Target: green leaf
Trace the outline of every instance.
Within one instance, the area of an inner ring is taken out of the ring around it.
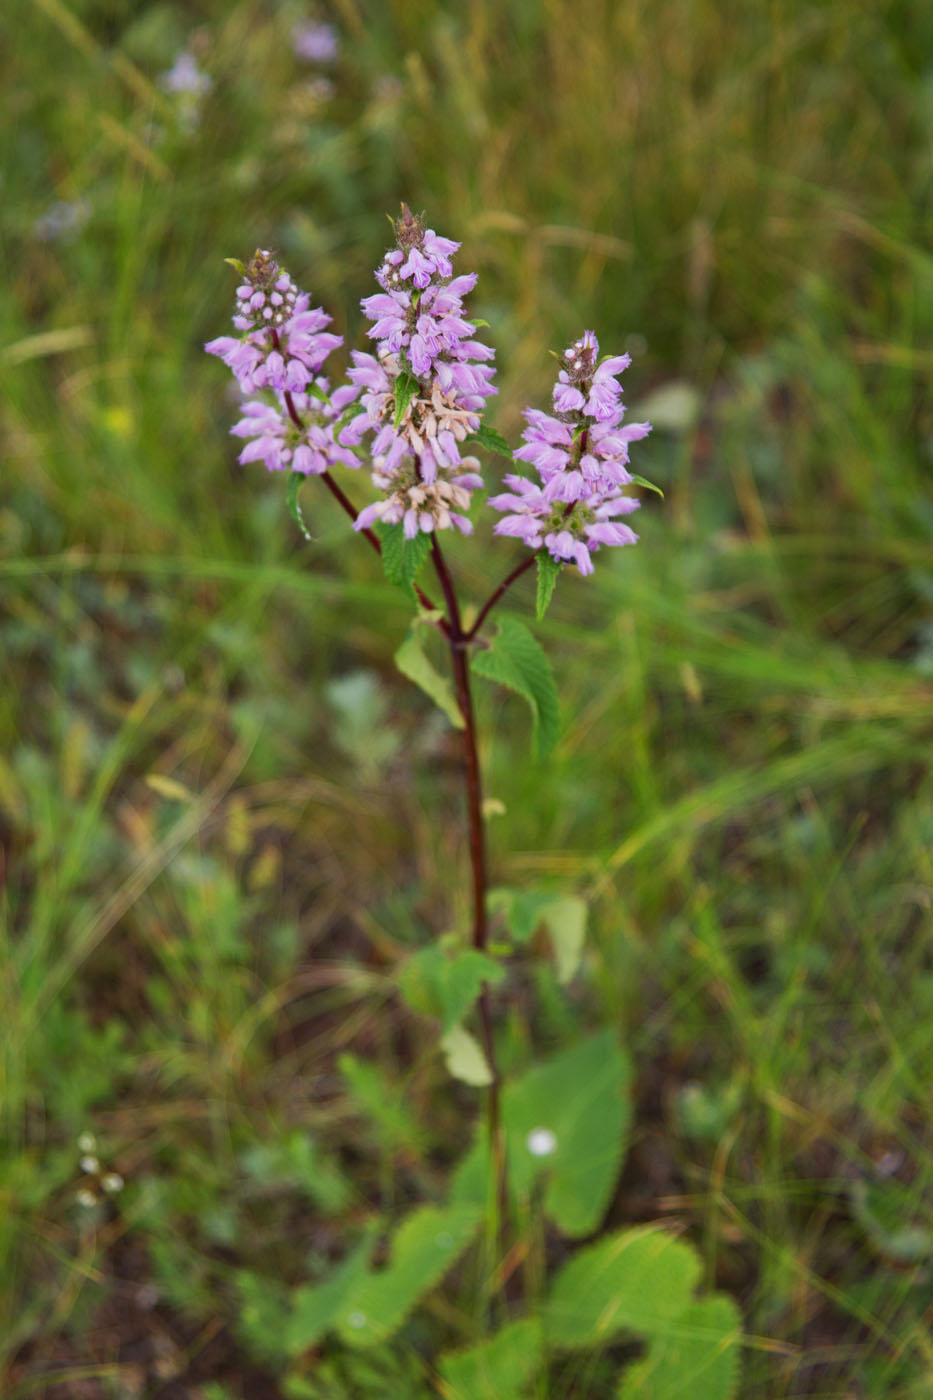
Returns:
[[[630,1065],[613,1032],[604,1031],[579,1042],[505,1087],[502,1097],[502,1119],[505,1128],[510,1190],[517,1199],[527,1198],[539,1182],[544,1181],[543,1210],[565,1234],[575,1238],[592,1233],[602,1220],[621,1168],[630,1118]],[[486,1201],[488,1139],[481,1132],[470,1152],[457,1169],[452,1188],[454,1197],[483,1205]],[[553,1150],[541,1156],[531,1149],[541,1145],[542,1132],[553,1137]]]
[[[468,436],[465,440],[466,444],[474,444],[486,450],[502,456],[513,461],[513,453],[503,435],[496,429],[482,422],[476,432]]]
[[[576,896],[568,896],[547,904],[542,911],[542,919],[548,929],[555,955],[558,982],[564,986],[571,981],[579,966],[585,940],[587,913],[587,906],[584,900]]]
[[[490,911],[503,913],[509,931],[518,944],[527,942],[542,924],[547,928],[556,961],[559,982],[563,985],[570,981],[578,968],[585,938],[587,907],[584,900],[576,896],[564,896],[546,891],[519,891],[499,887],[488,894]]]
[[[298,497],[301,486],[307,479],[304,474],[297,472],[292,472],[289,476],[287,495],[289,509],[292,516],[298,525],[305,539],[313,543],[313,538],[308,529],[299,505]]]
[[[239,258],[224,258],[225,264],[230,265],[238,274],[242,278],[246,276],[247,272],[245,264]]]
[[[474,948],[459,948],[451,954],[438,944],[434,943],[418,951],[406,960],[399,975],[399,985],[405,999],[415,1011],[441,1019],[445,1032],[465,1018],[478,997],[484,982],[495,984],[502,980],[505,970],[500,963]]]
[[[581,1251],[557,1274],[542,1317],[550,1344],[570,1348],[606,1345],[624,1331],[668,1335],[673,1322],[690,1306],[702,1265],[695,1251],[665,1231],[650,1226],[616,1233]]]
[[[507,1325],[490,1339],[472,1347],[446,1354],[440,1358],[439,1367],[446,1386],[444,1393],[447,1400],[511,1400],[523,1393],[542,1364],[543,1342],[540,1325],[536,1320],[520,1319]]]
[[[547,612],[562,565],[545,549],[536,554],[537,574],[536,615],[538,622],[542,620]]]
[[[646,1356],[624,1372],[618,1392],[618,1400],[682,1400],[686,1395],[701,1400],[733,1400],[738,1391],[740,1318],[734,1303],[724,1295],[718,1294],[689,1305],[672,1323],[669,1330],[652,1338]]]
[[[420,1298],[428,1292],[463,1252],[476,1233],[483,1211],[470,1203],[455,1206],[418,1208],[405,1221],[393,1239],[390,1264],[378,1273],[368,1273],[343,1295],[336,1318],[336,1326],[342,1341],[353,1346],[368,1346],[386,1339],[398,1329]]]
[[[638,475],[631,474],[631,482],[644,488],[651,490],[657,494],[663,499],[664,493],[662,489],[645,478]]]
[[[419,1126],[410,1112],[399,1087],[390,1081],[378,1066],[345,1052],[338,1058],[338,1068],[347,1084],[353,1101],[373,1126],[379,1139],[391,1150],[421,1148],[423,1135]]]
[[[414,1010],[443,1021],[445,1029],[463,1019],[477,998],[484,981],[499,982],[505,973],[502,966],[475,948],[461,949],[451,955],[437,942],[411,955],[403,965],[399,977],[399,985],[405,999]]]
[[[375,527],[382,546],[381,557],[385,576],[390,583],[400,587],[414,598],[414,581],[426,561],[431,549],[431,536],[419,531],[412,539],[405,539],[403,526],[379,524]]]
[[[454,1025],[442,1036],[441,1045],[449,1073],[455,1078],[474,1087],[485,1087],[493,1082],[493,1074],[485,1054],[477,1039],[461,1025]]]
[[[423,650],[419,639],[413,630],[395,654],[395,663],[400,671],[422,689],[447,716],[454,728],[464,728],[464,720],[449,680],[437,671]]]
[[[502,912],[510,933],[519,944],[528,942],[543,922],[543,909],[561,897],[547,891],[522,891],[499,887],[489,892],[488,902],[491,912]]]
[[[378,1227],[372,1223],[359,1242],[325,1282],[300,1288],[293,1295],[293,1311],[286,1328],[286,1350],[295,1355],[313,1345],[334,1326],[338,1314],[346,1305],[367,1275],[369,1261]]]
[[[546,757],[559,735],[559,707],[554,679],[545,653],[530,631],[516,619],[504,615],[499,620],[499,632],[489,648],[473,652],[471,664],[473,671],[478,675],[498,683],[523,696],[532,710],[534,739],[539,759]]]
[[[418,395],[420,388],[419,380],[403,369],[396,379],[394,385],[395,409],[393,427],[396,433],[399,429],[409,405],[414,397]]]

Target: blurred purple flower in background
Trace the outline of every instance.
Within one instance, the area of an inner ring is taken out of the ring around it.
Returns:
[[[331,25],[321,22],[307,22],[296,25],[292,31],[293,48],[297,57],[306,61],[321,63],[333,63],[339,54],[339,42],[337,33]]]
[[[162,89],[171,94],[199,99],[203,98],[211,89],[213,85],[212,79],[198,68],[197,62],[190,51],[185,50],[179,53],[172,67],[160,77],[159,84]]]

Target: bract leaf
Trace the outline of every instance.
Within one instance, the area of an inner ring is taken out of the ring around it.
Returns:
[[[645,478],[632,473],[631,478],[632,483],[657,493],[663,500],[664,494],[662,489]]]
[[[287,492],[287,499],[290,512],[304,537],[310,542],[314,542],[313,538],[306,525],[299,503],[299,492],[302,485],[307,479],[304,474],[297,472],[292,472],[289,476]]]
[[[545,549],[536,554],[537,575],[536,616],[538,621],[542,620],[547,612],[562,565]]]
[[[415,598],[413,583],[430,553],[431,543],[430,536],[420,531],[411,539],[405,538],[403,525],[387,525],[379,523],[375,528],[382,546],[381,559],[386,579]]]
[[[466,444],[473,444],[511,460],[513,459],[512,451],[503,435],[496,429],[482,422],[476,432],[468,436],[465,440]]]
[[[414,397],[418,394],[420,387],[419,381],[411,374],[403,370],[396,379],[394,385],[395,407],[393,425],[394,431],[398,431],[404,418],[409,405]]]

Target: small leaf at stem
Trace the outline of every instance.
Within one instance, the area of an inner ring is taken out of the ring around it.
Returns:
[[[393,425],[394,430],[398,431],[409,405],[420,389],[419,381],[406,371],[402,371],[395,380],[395,411]]]
[[[496,429],[482,422],[476,432],[468,436],[465,440],[466,444],[474,444],[512,460],[513,454],[504,436]]]
[[[406,960],[399,974],[399,986],[406,1001],[418,1012],[441,1019],[444,1033],[463,1020],[479,997],[484,983],[499,984],[506,973],[501,964],[475,948],[454,948],[451,955],[435,943],[418,951]]]
[[[287,496],[289,510],[306,540],[313,543],[314,539],[308,529],[300,507],[298,498],[300,489],[306,478],[302,473],[292,472],[289,477]]]
[[[631,477],[631,482],[644,488],[651,490],[657,494],[663,499],[664,493],[662,489],[648,480],[638,475],[633,474]]]
[[[474,1087],[485,1087],[493,1082],[493,1075],[483,1050],[476,1038],[461,1025],[454,1025],[442,1037],[441,1044],[448,1069],[452,1076]]]
[[[225,258],[224,262],[232,267],[239,274],[241,278],[246,276],[246,268],[243,262],[237,258]]]
[[[438,672],[424,651],[417,636],[412,631],[395,654],[395,661],[399,670],[423,690],[447,716],[454,727],[464,728],[464,720],[449,680]]]
[[[538,621],[542,620],[547,612],[562,565],[549,552],[542,550],[536,555],[537,571],[537,582],[536,615]]]

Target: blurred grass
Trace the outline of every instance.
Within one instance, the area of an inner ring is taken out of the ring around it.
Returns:
[[[4,684],[0,694],[0,824],[4,853],[0,1198],[0,1352],[11,1396],[279,1393],[267,1373],[251,1372],[231,1339],[243,1275],[290,1282],[339,1249],[341,1219],[376,1198],[387,1208],[433,1188],[473,1109],[448,1091],[419,1028],[402,1019],[386,976],[400,950],[465,918],[456,762],[448,733],[391,670],[405,612],[322,500],[314,552],[301,547],[276,480],[235,468],[225,379],[199,347],[228,324],[231,276],[221,259],[271,244],[358,345],[359,309],[401,197],[457,239],[499,352],[498,427],[514,434],[522,405],[548,392],[551,348],[587,327],[633,355],[628,398],[681,405],[643,447],[638,470],[665,485],[665,504],[645,503],[639,549],[603,559],[590,583],[563,582],[543,635],[559,673],[567,729],[552,765],[532,767],[515,705],[484,699],[489,790],[509,811],[492,823],[495,880],[567,881],[596,901],[588,993],[569,1012],[523,995],[499,1010],[509,1055],[594,1018],[624,1027],[640,1065],[639,1131],[616,1210],[621,1220],[670,1213],[690,1227],[713,1279],[738,1297],[750,1336],[743,1395],[922,1397],[933,1383],[928,1249],[898,1253],[905,1229],[928,1241],[933,1224],[930,701],[933,670],[929,243],[932,20],[923,4],[775,0],[762,6],[550,0],[333,3],[342,48],[328,97],[293,56],[288,35],[300,5],[12,2],[0,14],[4,105],[0,397],[5,458],[0,509]],[[366,1126],[334,1061],[345,1048],[375,1064],[423,1132],[404,1152]],[[91,1127],[128,1185],[116,1208],[79,1209],[76,1137]],[[157,82],[187,43],[215,83],[195,124]],[[504,543],[454,551],[464,585],[479,599],[513,557]],[[56,201],[85,208],[86,222],[54,239],[40,234]]]

